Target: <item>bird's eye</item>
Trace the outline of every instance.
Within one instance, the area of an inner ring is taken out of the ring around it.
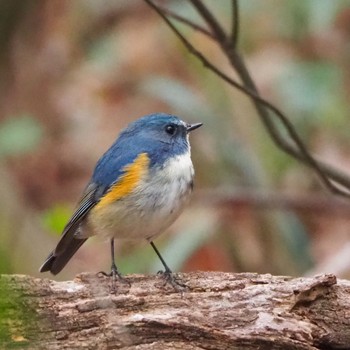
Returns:
[[[176,131],[176,126],[172,124],[170,124],[165,127],[165,131],[170,135],[174,135]]]

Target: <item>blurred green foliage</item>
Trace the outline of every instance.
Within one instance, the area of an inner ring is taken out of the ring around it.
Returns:
[[[43,135],[43,130],[41,124],[36,121],[33,116],[24,115],[20,115],[9,118],[2,123],[0,123],[0,157],[15,156],[33,152],[39,144]]]
[[[328,113],[330,106],[334,106],[334,102],[339,100],[340,96],[333,93],[341,83],[341,70],[336,66],[327,62],[306,62],[302,61],[286,67],[286,73],[280,77],[279,90],[282,101],[285,101],[284,106],[288,108],[288,112],[295,114],[294,122],[297,127],[301,128],[303,132],[310,129],[318,123],[326,123],[331,125],[335,122],[332,114]],[[331,120],[331,123],[327,123],[327,120]],[[302,136],[308,136],[307,133]],[[288,84],[284,83],[288,80]]]
[[[0,244],[0,274],[5,273],[10,273],[12,270],[13,272],[12,264],[13,258],[11,255],[11,251],[6,244],[2,244],[1,246]],[[1,224],[3,224],[1,220]]]
[[[52,233],[56,236],[60,236],[72,213],[72,211],[68,205],[59,204],[55,204],[53,207],[46,210],[42,213],[42,219],[43,225],[48,231]]]

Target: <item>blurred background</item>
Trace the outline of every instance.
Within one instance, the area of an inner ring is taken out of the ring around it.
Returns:
[[[249,100],[206,70],[184,47],[157,15],[140,0],[117,1],[97,0],[2,0],[0,7],[0,273],[18,273],[39,276],[38,268],[57,242],[98,159],[127,123],[145,114],[158,111],[174,113],[189,122],[203,122],[205,126],[191,135],[193,160],[196,169],[195,192],[190,205],[168,232],[157,239],[156,243],[170,267],[175,271],[212,270],[239,272],[245,271],[289,275],[305,275],[324,272],[335,272],[341,277],[350,277],[350,205],[340,203],[324,189],[311,171],[276,148],[269,138]],[[309,148],[324,160],[350,174],[350,5],[346,0],[264,0],[245,0],[240,2],[240,48],[261,94],[286,113]],[[71,279],[80,271],[110,271],[109,243],[90,238],[56,279]],[[116,260],[122,273],[156,273],[162,266],[150,246],[145,243],[118,242]],[[235,76],[219,49],[205,36],[179,25],[188,38],[218,66]],[[223,24],[230,29],[230,1],[207,2]],[[193,20],[198,17],[187,1],[164,1],[165,6]]]

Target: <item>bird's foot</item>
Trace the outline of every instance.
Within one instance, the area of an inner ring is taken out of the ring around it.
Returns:
[[[181,293],[188,290],[189,289],[187,285],[182,282],[179,277],[177,277],[175,273],[174,273],[170,270],[167,270],[163,271],[158,271],[157,275],[162,277],[164,279],[164,283],[162,285],[163,288],[166,284],[170,284],[177,292],[181,292]]]
[[[126,284],[130,287],[131,285],[129,281],[124,277],[120,274],[114,263],[111,268],[111,272],[109,273],[103,272],[105,271],[100,271],[98,274],[99,276],[110,277],[112,278],[111,291],[111,292],[113,295],[116,291],[116,284],[117,280],[121,282],[122,283]]]

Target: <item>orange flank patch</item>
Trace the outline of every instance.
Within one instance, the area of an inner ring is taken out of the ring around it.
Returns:
[[[141,153],[134,161],[133,163],[126,165],[123,169],[125,172],[120,178],[117,183],[115,183],[94,208],[98,210],[118,200],[131,193],[138,184],[144,175],[146,175],[148,171],[149,162],[150,162],[148,155],[145,153]]]

